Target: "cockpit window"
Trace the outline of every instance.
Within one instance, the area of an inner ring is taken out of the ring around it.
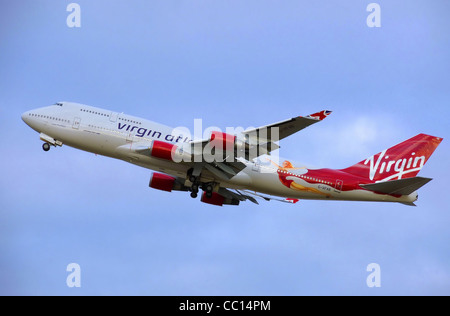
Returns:
[[[53,105],[62,106],[63,106],[63,103],[58,102]]]

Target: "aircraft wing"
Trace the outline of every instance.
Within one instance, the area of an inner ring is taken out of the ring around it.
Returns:
[[[225,162],[200,163],[194,164],[194,175],[197,176],[195,169],[197,166],[201,166],[210,172],[217,177],[223,180],[228,180],[232,178],[236,175],[241,171],[247,167],[244,163],[237,161],[233,162],[229,162],[223,161]]]
[[[257,198],[262,199],[266,201],[276,201],[286,203],[294,204],[298,202],[299,200],[300,199],[287,198],[283,199],[276,197],[269,196],[261,194],[247,190],[235,190],[239,193],[242,194],[241,191],[245,193],[245,196],[250,197],[248,196],[253,196]]]
[[[193,171],[192,175],[198,177],[204,169],[205,170],[209,171],[213,176],[222,180],[228,180],[232,178],[248,166],[242,162],[242,159],[236,159],[230,162],[225,160],[221,161],[217,161],[207,162],[201,159],[197,160],[195,156],[191,152],[187,152],[188,161],[180,161],[192,167]],[[153,142],[152,146],[135,144],[134,146],[126,145],[119,147],[119,150],[127,152],[132,151],[139,155],[143,155],[151,157],[155,157],[154,153],[153,153],[155,142]],[[168,146],[162,150],[169,150],[163,153],[166,159],[170,159],[173,149],[178,147],[174,145],[168,144]],[[162,158],[162,156],[155,156],[158,158]]]
[[[246,190],[234,190],[235,192],[229,189],[224,188],[220,188],[218,192],[221,195],[226,198],[231,199],[242,201],[244,201],[248,200],[255,204],[259,204],[257,200],[258,199],[262,199],[266,201],[275,201],[293,204],[297,203],[300,200],[296,199],[288,199],[290,198],[282,199],[278,198],[269,196],[267,196]]]
[[[235,158],[240,157],[245,157],[247,161],[265,154],[269,154],[273,151],[280,148],[277,142],[311,125],[323,120],[333,112],[328,110],[324,110],[310,115],[297,117],[256,128],[248,129],[237,135],[230,135],[217,132],[218,137],[221,137],[219,144],[230,142],[234,142],[235,150]],[[213,134],[210,139],[205,139],[190,142],[194,151],[199,148],[202,149],[213,142]]]
[[[232,178],[248,166],[244,163],[279,148],[275,142],[291,135],[313,124],[322,121],[332,112],[325,110],[303,117],[301,116],[253,129],[246,130],[238,135],[231,135],[220,132],[212,132],[210,138],[205,140],[194,141],[184,144],[180,147],[177,145],[154,140],[151,146],[136,144],[132,144],[135,146],[134,151],[138,154],[171,160],[173,155],[188,159],[180,159],[180,162],[189,164],[193,168],[192,176],[196,177],[200,176],[203,170],[207,170],[216,178],[224,180],[228,180]],[[134,150],[128,145],[124,145],[122,150]],[[207,160],[205,156],[205,153],[211,154]]]
[[[256,136],[260,143],[265,141],[268,142],[273,142],[278,141],[287,137],[311,125],[321,121],[333,112],[328,110],[324,110],[304,117],[302,116],[296,117],[286,120],[257,128],[244,131],[243,134],[250,135],[250,139],[251,138]],[[278,131],[277,133],[276,128]]]

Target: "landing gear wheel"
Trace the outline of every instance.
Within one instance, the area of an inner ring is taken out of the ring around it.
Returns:
[[[202,187],[205,193],[205,197],[208,198],[208,199],[212,197],[214,188],[214,185],[210,183],[207,184]]]
[[[46,151],[46,152],[50,150],[50,144],[46,143],[45,142],[42,146],[43,150]]]
[[[198,196],[196,192],[192,192],[190,195],[191,197],[195,199],[196,197],[197,199],[197,195]]]
[[[212,192],[214,188],[214,186],[210,184],[207,184],[205,188],[205,191],[208,193],[212,193]]]
[[[198,193],[199,189],[199,188],[198,184],[193,184],[191,187],[191,191],[197,193]]]
[[[191,183],[195,183],[197,179],[195,176],[191,175],[189,178],[189,180]]]

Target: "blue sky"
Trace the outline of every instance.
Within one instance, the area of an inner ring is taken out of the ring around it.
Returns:
[[[0,294],[39,295],[141,295],[414,295],[450,295],[450,215],[446,195],[450,152],[447,144],[450,95],[450,29],[448,1],[380,1],[382,28],[369,28],[366,24],[368,1],[217,1],[77,1],[81,8],[81,28],[69,28],[66,24],[68,1],[11,1],[2,5],[0,16],[0,121],[3,130],[2,175],[0,182]],[[166,193],[147,188],[150,170],[65,147],[43,153],[38,135],[21,121],[20,116],[25,111],[64,100],[83,103],[124,112],[173,126],[193,127],[194,118],[203,118],[203,126],[257,126],[329,108],[333,113],[328,119],[282,141],[280,155],[320,167],[343,168],[421,132],[446,138],[420,174],[435,179],[421,190],[417,208],[394,204],[301,201],[295,205],[264,203],[219,208],[203,204],[183,193]],[[66,266],[73,261],[81,266],[81,288],[66,287]],[[380,264],[382,288],[367,288],[367,264]]]

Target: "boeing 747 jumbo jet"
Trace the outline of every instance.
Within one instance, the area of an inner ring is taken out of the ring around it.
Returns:
[[[420,134],[345,169],[311,169],[294,165],[288,160],[280,162],[270,153],[279,148],[276,142],[326,118],[332,112],[327,110],[306,116],[301,116],[265,126],[231,133],[212,131],[207,138],[193,139],[187,129],[175,129],[144,119],[95,107],[69,102],[59,102],[53,105],[26,112],[21,116],[24,122],[39,133],[45,151],[64,144],[79,149],[101,155],[119,159],[156,171],[151,175],[149,187],[165,191],[189,191],[192,198],[196,198],[200,189],[203,190],[200,201],[214,205],[236,205],[245,200],[258,204],[258,200],[274,200],[296,204],[300,199],[397,202],[413,206],[418,197],[417,190],[432,179],[416,176],[443,139],[439,137]]]

